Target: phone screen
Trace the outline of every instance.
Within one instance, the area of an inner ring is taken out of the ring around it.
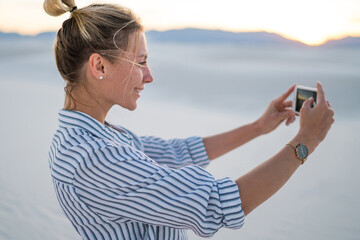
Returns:
[[[296,106],[295,110],[298,112],[299,112],[305,100],[306,100],[311,97],[315,98],[314,99],[314,102],[312,106],[313,107],[315,106],[317,99],[317,92],[309,90],[299,88],[298,90],[297,88],[296,99]]]

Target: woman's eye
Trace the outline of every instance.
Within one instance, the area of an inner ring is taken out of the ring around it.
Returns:
[[[143,66],[146,66],[147,65],[147,61],[143,61],[143,62],[138,63]]]

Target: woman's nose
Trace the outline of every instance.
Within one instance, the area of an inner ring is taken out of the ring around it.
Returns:
[[[143,81],[146,83],[150,83],[154,81],[152,80],[154,80],[149,67],[147,67],[145,71]]]

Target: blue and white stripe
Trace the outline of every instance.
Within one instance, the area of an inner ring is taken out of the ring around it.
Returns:
[[[210,237],[223,226],[234,229],[240,228],[244,223],[244,215],[237,185],[229,178],[215,180],[213,176],[203,169],[209,162],[202,139],[198,137],[192,137],[185,139],[173,139],[168,141],[153,137],[138,137],[127,129],[117,126],[104,125],[86,114],[74,111],[60,110],[59,115],[59,127],[54,135],[49,154],[49,162],[56,194],[61,207],[79,234],[85,239],[187,239],[185,229],[191,229],[199,236]]]

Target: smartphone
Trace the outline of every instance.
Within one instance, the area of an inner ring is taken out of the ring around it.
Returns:
[[[297,85],[294,91],[295,91],[294,103],[293,107],[294,112],[299,113],[302,106],[304,102],[305,101],[309,98],[312,97],[314,98],[314,102],[312,106],[310,107],[314,107],[317,101],[317,89],[315,88],[304,86]]]

